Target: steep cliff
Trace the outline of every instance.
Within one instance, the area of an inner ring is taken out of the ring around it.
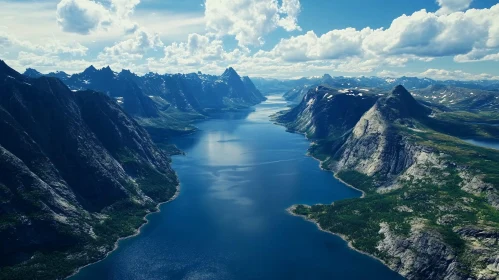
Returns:
[[[115,101],[103,94],[91,91],[72,92],[58,79],[49,77],[31,78],[19,74],[0,61],[0,183],[0,240],[2,251],[0,258],[0,279],[51,279],[64,277],[73,272],[75,268],[100,259],[113,248],[117,238],[132,234],[143,222],[143,217],[148,213],[155,210],[156,205],[173,197],[176,191],[177,179],[170,167],[168,157],[154,145],[149,136]]]
[[[417,102],[405,88],[398,86],[390,94],[379,99],[359,120],[348,135],[333,146],[327,141],[319,141],[320,149],[311,149],[311,153],[323,160],[323,167],[334,171],[337,177],[363,191],[366,196],[362,199],[336,202],[332,205],[296,206],[293,211],[319,223],[322,228],[342,235],[356,248],[379,258],[395,271],[410,279],[494,279],[499,276],[496,264],[496,257],[499,252],[495,231],[499,228],[498,193],[499,179],[496,171],[499,166],[499,152],[470,145],[438,130],[445,124],[432,120],[432,110]]]
[[[300,104],[289,111],[276,117],[278,122],[285,123],[289,130],[306,134],[310,138],[319,139],[336,138],[343,135],[352,129],[365,112],[371,108],[378,98],[378,96],[355,90],[338,90],[331,88],[322,86],[318,86],[307,93]]]

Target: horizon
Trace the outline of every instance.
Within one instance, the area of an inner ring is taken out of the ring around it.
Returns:
[[[333,78],[341,77],[346,78],[383,78],[388,79],[393,78],[397,79],[402,78],[409,78],[428,79],[436,81],[461,81],[470,82],[477,81],[475,82],[484,81],[495,81],[499,80],[499,77],[495,79],[472,80],[468,80],[448,79],[449,80],[434,79],[430,77],[404,76],[368,76],[362,75],[358,76],[336,75],[332,75],[328,73],[324,73],[323,75],[315,76],[300,76],[285,78],[262,77],[260,76],[246,76],[252,79],[279,80],[278,81],[296,80],[303,79],[318,79],[328,75]],[[22,74],[29,70],[34,70],[43,75],[54,73],[64,73],[70,76],[76,74],[82,73],[88,69],[93,67],[98,71],[108,68],[113,72],[118,74],[125,71],[128,71],[140,77],[143,77],[149,74],[164,75],[179,75],[198,74],[214,76],[218,76],[222,75],[224,71],[228,70],[230,68],[234,69],[239,76],[244,77],[247,75],[240,75],[238,70],[235,68],[230,66],[225,69],[221,74],[204,73],[200,71],[195,72],[175,73],[167,73],[150,72],[142,74],[136,73],[129,69],[122,69],[118,71],[114,70],[110,65],[104,66],[100,68],[90,65],[84,69],[80,72],[76,72],[72,73],[61,70],[43,73],[34,68],[29,67],[22,71],[17,71]]]
[[[58,71],[77,73],[92,65],[101,68],[108,65],[115,69],[129,69],[135,73],[198,73],[216,74],[231,65],[245,76],[282,79],[317,76],[328,72],[331,76],[424,77],[436,80],[499,80],[499,69],[495,66],[499,60],[499,44],[497,29],[499,22],[499,4],[492,0],[424,0],[415,2],[354,0],[347,2],[333,1],[326,3],[316,0],[245,0],[237,3],[249,9],[244,9],[228,0],[191,0],[178,3],[153,0],[144,1],[138,0],[51,0],[47,1],[1,0],[3,10],[0,14],[0,56],[19,72],[31,67],[43,73]],[[37,26],[29,24],[30,20],[36,20]]]

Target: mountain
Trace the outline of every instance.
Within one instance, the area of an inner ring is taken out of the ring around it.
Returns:
[[[43,74],[34,69],[30,68],[27,68],[25,72],[22,74],[24,75],[31,78],[37,78],[43,76]]]
[[[388,91],[397,85],[401,85],[413,91],[429,88],[433,86],[449,86],[475,90],[499,91],[499,81],[492,80],[476,81],[457,81],[453,80],[439,81],[427,78],[407,77],[394,78],[372,77],[351,77],[337,76],[333,77],[327,74],[321,77],[303,78],[296,80],[290,80],[274,82],[279,84],[283,90],[280,92],[285,92],[284,96],[286,100],[294,102],[300,102],[309,89],[319,85],[323,85],[339,89],[374,89]]]
[[[31,78],[17,73],[0,60],[0,135],[0,230],[2,252],[0,259],[0,279],[60,279],[72,273],[76,268],[101,259],[111,250],[119,237],[131,235],[144,222],[143,217],[156,209],[157,204],[171,199],[176,191],[177,179],[170,166],[170,161],[166,154],[155,146],[147,132],[142,128],[112,99],[104,94],[92,91],[72,91],[58,79],[50,77]]]
[[[148,130],[155,140],[161,141],[175,134],[192,132],[195,128],[190,124],[194,121],[208,117],[212,111],[231,110],[245,108],[258,104],[265,99],[248,77],[241,78],[233,68],[229,68],[220,76],[204,75],[200,73],[182,74],[167,74],[163,75],[152,73],[141,76],[135,74],[127,70],[123,70],[119,73],[115,72],[109,67],[100,69],[90,66],[82,72],[64,78],[64,72],[57,72],[67,86],[73,90],[83,90],[88,89],[103,92],[114,99],[144,127]]]
[[[196,113],[203,115],[213,111],[227,110],[243,108],[249,107],[257,104],[265,100],[263,96],[255,87],[250,78],[246,77],[241,78],[233,68],[229,68],[220,76],[207,75],[198,73],[184,74],[168,74],[162,75],[151,73],[141,77],[135,76],[134,80],[148,96],[159,96],[168,102],[175,108],[183,112]]]
[[[436,84],[423,89],[414,90],[413,93],[415,97],[425,102],[444,106],[451,110],[476,111],[496,111],[499,107],[499,92],[479,89],[471,89],[450,85]]]
[[[343,135],[352,129],[353,127],[367,110],[372,107],[379,97],[364,91],[350,90],[338,90],[322,86],[318,86],[307,93],[301,103],[288,112],[277,117],[277,120],[282,123],[286,123],[289,130],[306,134],[308,138],[319,139],[328,139]]]
[[[499,224],[499,178],[496,171],[499,166],[499,151],[471,145],[452,135],[470,135],[485,128],[436,118],[432,109],[420,103],[402,86],[397,86],[391,93],[379,97],[354,125],[343,126],[344,122],[331,119],[321,125],[329,132],[322,135],[309,150],[311,154],[322,161],[322,167],[333,171],[338,178],[364,192],[363,198],[336,202],[330,205],[295,205],[289,210],[319,224],[322,229],[342,235],[355,248],[378,258],[395,271],[409,279],[494,279],[499,276],[496,263],[499,247],[496,241]],[[295,119],[279,119],[285,126],[293,128],[296,121],[306,122],[298,119],[310,109],[301,105]],[[308,113],[310,123],[324,112],[318,108]],[[499,139],[497,130],[490,130],[488,137]],[[359,98],[351,100],[348,106],[357,107]],[[346,105],[337,105],[338,115]],[[307,92],[305,99],[312,100]],[[348,127],[352,128],[343,134]]]

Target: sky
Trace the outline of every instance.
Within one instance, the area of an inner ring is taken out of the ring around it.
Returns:
[[[499,79],[499,0],[255,0],[0,0],[0,58],[20,72],[32,67],[43,73],[62,71],[69,73],[81,72],[90,65],[100,68],[109,65],[114,70],[128,69],[139,74],[151,72],[170,73],[200,72],[220,75],[228,66],[233,67],[242,75],[287,79],[301,77],[319,76],[326,73],[336,76],[377,76],[390,77],[409,76],[426,77],[441,80],[451,79],[464,80]]]

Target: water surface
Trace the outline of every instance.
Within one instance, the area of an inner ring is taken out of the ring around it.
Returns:
[[[326,203],[346,198],[359,197],[361,193],[346,186],[334,178],[332,174],[321,170],[317,161],[304,155],[310,143],[303,136],[285,132],[285,128],[272,124],[269,120],[269,115],[285,108],[286,103],[276,97],[271,97],[266,103],[256,106],[254,111],[224,114],[218,118],[203,122],[198,125],[200,131],[195,134],[175,139],[175,143],[186,152],[186,156],[178,156],[173,158],[173,168],[177,171],[181,184],[180,196],[171,203],[162,205],[160,213],[148,216],[149,223],[142,228],[140,235],[120,242],[119,248],[103,261],[85,268],[72,279],[120,279],[324,279],[400,279],[402,278],[374,259],[349,249],[346,243],[338,237],[318,230],[314,224],[288,214],[285,209],[294,204],[301,203],[307,204]]]
[[[463,139],[463,141],[474,145],[483,147],[488,148],[499,150],[499,141],[482,140],[470,139]]]

